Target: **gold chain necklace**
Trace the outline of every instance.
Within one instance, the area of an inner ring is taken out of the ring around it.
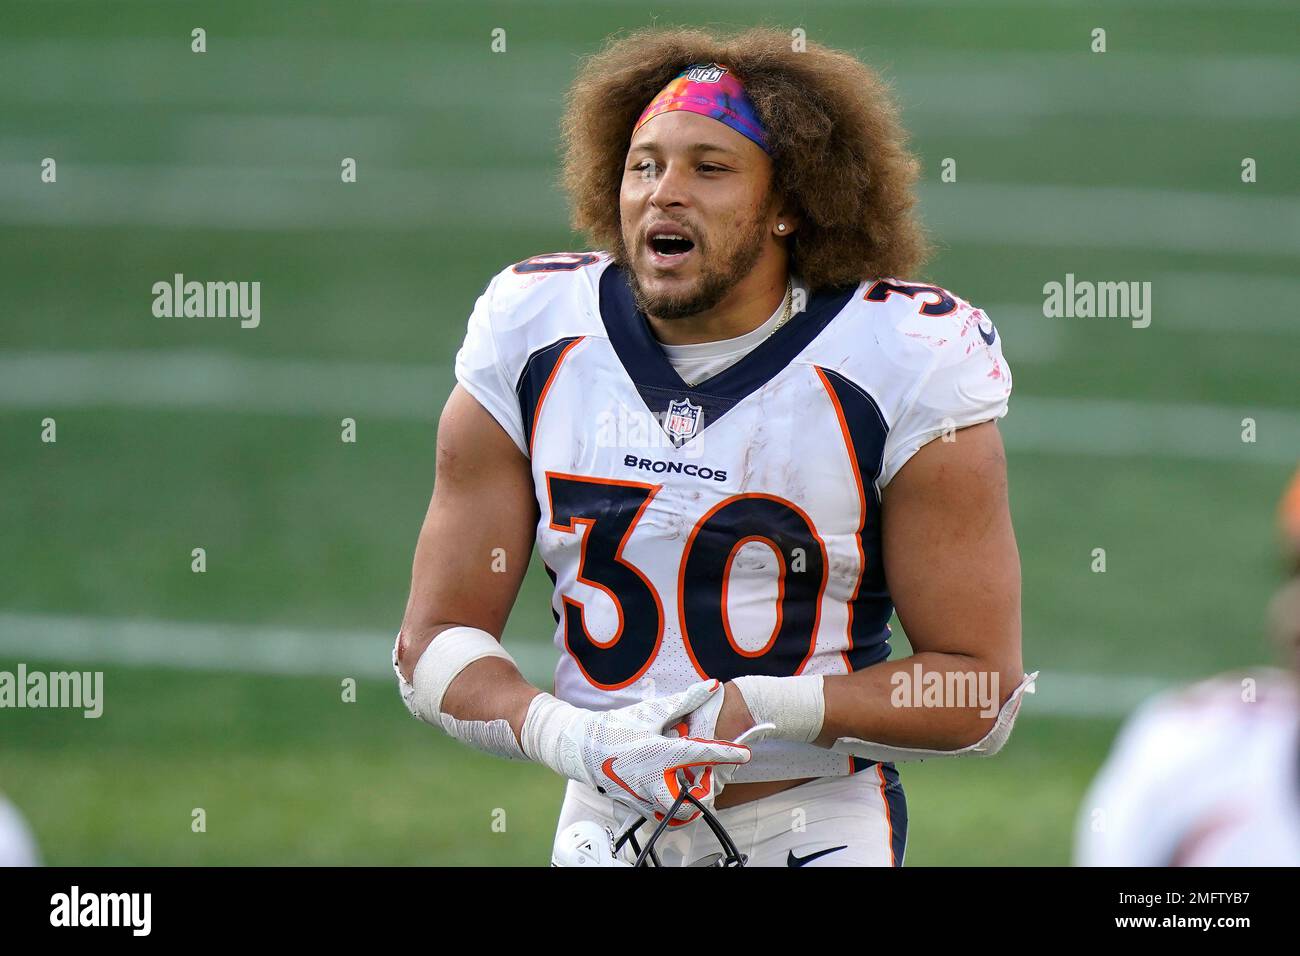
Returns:
[[[793,285],[792,278],[788,276],[787,283],[787,287],[782,317],[765,338],[764,341],[782,327],[790,317],[792,313],[793,297]]]
[[[792,314],[793,298],[793,285],[792,278],[788,277],[783,309],[781,317],[776,324],[768,334],[759,344],[763,343],[774,334],[788,321]],[[693,388],[698,383],[694,382],[685,382],[687,386]]]

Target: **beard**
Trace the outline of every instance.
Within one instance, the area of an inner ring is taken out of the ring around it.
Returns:
[[[717,306],[751,270],[760,257],[766,237],[766,229],[763,217],[751,221],[732,244],[715,256],[707,255],[708,247],[701,241],[695,245],[701,264],[699,277],[690,288],[675,292],[650,293],[642,287],[635,270],[629,265],[626,272],[636,306],[642,312],[662,320],[688,318]]]

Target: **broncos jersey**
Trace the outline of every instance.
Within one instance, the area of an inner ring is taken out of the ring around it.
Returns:
[[[730,679],[740,675],[846,674],[888,658],[892,606],[882,561],[880,500],[883,490],[918,448],[948,431],[1004,416],[1012,381],[995,328],[982,312],[938,287],[881,279],[815,292],[783,326],[724,371],[690,387],[676,374],[635,303],[624,271],[604,252],[545,254],[514,265],[495,276],[476,303],[456,366],[457,380],[498,422],[530,461],[539,509],[537,548],[554,585],[555,642],[561,653],[555,676],[555,695],[579,707],[606,709],[676,692],[703,678]],[[811,745],[769,740],[758,745],[736,781],[840,775],[867,764]]]

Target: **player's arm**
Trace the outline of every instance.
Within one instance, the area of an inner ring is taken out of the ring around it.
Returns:
[[[438,428],[435,483],[414,556],[411,587],[398,642],[398,661],[402,678],[413,683],[415,667],[433,640],[451,628],[479,629],[499,641],[525,573],[533,544],[537,515],[528,460],[493,418],[464,388],[457,384],[444,407]],[[468,664],[446,687],[439,710],[461,721],[507,721],[517,741],[529,704],[538,692],[505,657],[487,656]]]
[[[914,652],[911,657],[878,664],[849,675],[784,678],[742,677],[729,684],[716,729],[721,737],[744,729],[756,719],[776,723],[776,736],[802,740],[882,760],[951,754],[981,743],[979,752],[995,752],[1010,729],[1022,687],[1019,560],[1008,507],[1005,456],[995,422],[988,422],[958,431],[954,442],[931,441],[914,454],[887,486],[882,504],[884,563],[890,591]],[[924,693],[927,680],[945,689],[938,701]],[[1000,737],[991,747],[981,742],[996,726]],[[960,686],[966,691],[961,701],[946,691]],[[924,678],[918,686],[917,666]]]
[[[536,760],[560,774],[601,790],[647,814],[672,806],[678,781],[670,768],[738,765],[751,759],[747,746],[666,737],[668,729],[712,698],[721,696],[719,683],[701,681],[681,693],[602,713],[574,707],[529,684],[499,641],[526,569],[538,518],[529,461],[495,419],[468,391],[458,384],[444,409],[438,432],[435,486],[415,555],[410,596],[393,657],[403,698],[412,714],[474,748],[507,758]],[[717,773],[701,775],[692,791],[702,801],[711,801],[722,784]],[[689,805],[678,811],[678,819],[690,819],[696,811]]]
[[[882,531],[885,573],[899,618],[914,652],[912,656],[825,680],[826,713],[818,742],[828,746],[839,738],[859,738],[907,748],[954,750],[976,743],[991,729],[996,713],[1022,681],[1020,563],[1009,510],[1005,455],[996,423],[988,422],[955,432],[955,442],[932,441],[919,450],[886,487],[882,502]],[[916,681],[918,664],[926,681],[942,680],[941,706],[933,707]],[[977,700],[981,689],[989,692],[987,700]]]

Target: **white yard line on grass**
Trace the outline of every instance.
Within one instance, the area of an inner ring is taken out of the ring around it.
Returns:
[[[919,189],[927,226],[945,242],[1006,242],[1052,248],[1131,249],[1139,252],[1222,253],[1293,257],[1300,254],[1300,199],[1237,194],[1120,187],[1069,187],[1035,184],[954,183],[945,185],[925,184]]]
[[[0,408],[52,409],[102,406],[150,409],[198,409],[293,416],[362,415],[401,420],[435,421],[452,384],[447,371],[425,365],[250,357],[226,353],[179,351],[125,351],[109,352],[0,353]],[[237,324],[237,319],[218,320],[206,320]]]
[[[526,38],[506,56],[492,55],[487,45],[437,37],[392,40],[296,36],[222,36],[197,71],[185,44],[152,37],[28,37],[0,40],[0,105],[178,109],[182,111],[312,113],[454,117],[490,110],[481,127],[554,126],[582,49],[571,39]],[[919,31],[897,44],[873,35],[869,27],[844,42],[885,75],[903,101],[909,122],[942,120],[975,130],[1010,118],[1097,117],[1204,118],[1235,121],[1276,120],[1297,115],[1295,58],[1281,53],[1139,50],[1118,27],[1111,29],[1111,50],[1102,56],[1089,51],[1091,24],[1078,27],[1073,49],[1054,51],[952,49]],[[464,75],[479,81],[459,88],[454,100],[447,99],[446,87]],[[324,61],[337,64],[332,70],[312,69]],[[810,39],[836,43],[813,30]],[[168,82],[142,82],[157,75]]]
[[[452,382],[447,370],[422,365],[256,358],[221,353],[132,351],[72,353],[0,353],[0,410],[22,409],[41,416],[69,409],[108,408],[155,410],[196,410],[305,417],[369,418],[435,423]],[[1092,398],[1050,398],[1016,395],[1002,429],[1007,447],[1014,451],[1105,457],[1128,456],[1273,465],[1295,463],[1300,452],[1300,410],[1261,406],[1164,403]],[[1256,442],[1241,441],[1242,419],[1256,422]]]
[[[1144,275],[1140,270],[1120,273],[1081,271],[1075,280],[1135,282],[1150,281],[1151,334],[1210,332],[1235,339],[1245,336],[1300,337],[1300,321],[1281,304],[1300,300],[1300,280],[1282,275],[1227,272],[1167,272]],[[1043,316],[1043,301],[1031,302],[976,303],[1008,334],[1008,347],[1013,366],[1017,357],[1035,361],[1050,360],[1061,354],[1067,329],[1094,329],[1097,324],[1124,322],[1120,319],[1050,318]],[[1063,275],[1048,277],[1046,281],[1065,282]],[[1021,288],[1016,293],[1041,291]]]
[[[57,190],[40,183],[30,164],[0,161],[0,224],[52,226],[137,226],[250,231],[365,229],[383,232],[500,232],[504,225],[541,230],[560,228],[567,218],[550,166],[498,169],[392,170],[375,164],[358,190],[338,189],[336,165],[328,168],[299,159],[280,166],[200,165],[161,166],[80,164],[61,169]],[[1024,244],[1047,248],[1088,248],[1241,256],[1300,257],[1300,198],[1233,192],[1201,192],[1160,189],[962,182],[921,185],[920,194],[927,225],[946,242]]]
[[[261,675],[391,679],[390,654],[394,635],[208,623],[44,615],[0,611],[0,668],[9,669],[17,662],[54,662],[82,670],[99,666],[154,667]],[[1037,681],[1037,693],[1028,699],[1023,713],[1060,716],[1113,718],[1125,715],[1150,696],[1175,685],[1171,680],[1151,677],[1044,672]],[[509,639],[505,642],[526,677],[539,686],[551,688],[558,651],[548,644]]]

